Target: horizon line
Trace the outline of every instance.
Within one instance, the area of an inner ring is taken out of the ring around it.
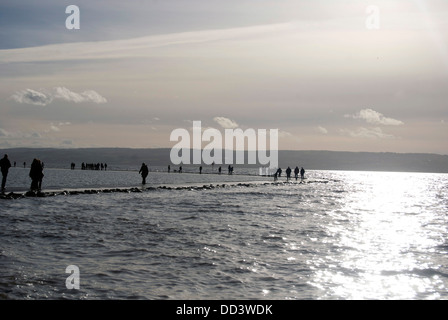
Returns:
[[[8,147],[4,148],[0,148],[0,150],[28,149],[34,149],[61,150],[75,150],[98,149],[118,149],[141,150],[170,150],[174,149],[183,150],[181,149],[197,150],[193,148],[181,148],[159,147],[119,147],[74,147],[70,148],[56,147]],[[272,152],[282,152],[286,151],[291,152],[324,152],[357,153],[364,153],[387,154],[387,153],[394,154],[424,154],[431,155],[448,156],[448,154],[444,154],[432,152],[404,152],[382,151],[357,151],[339,150],[317,149],[301,149],[297,150],[291,149],[280,149],[276,150],[272,150]],[[267,152],[271,152],[271,150],[234,150],[231,152],[256,152],[260,151]],[[219,149],[222,151],[225,151],[229,149]],[[201,149],[202,151],[207,149]]]

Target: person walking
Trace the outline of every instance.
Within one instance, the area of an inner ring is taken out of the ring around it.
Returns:
[[[31,184],[31,191],[40,191],[43,177],[44,177],[43,170],[42,162],[38,159],[35,158],[32,163],[29,175],[32,181]]]
[[[4,193],[5,189],[6,182],[8,173],[11,166],[11,164],[8,158],[8,156],[6,153],[3,158],[0,160],[0,164],[2,175],[1,192]]]
[[[304,179],[305,169],[302,167],[300,171],[301,176],[301,180],[303,180]]]
[[[146,178],[148,175],[149,171],[148,166],[144,163],[143,162],[139,172],[141,174],[142,178],[142,184],[146,184]]]
[[[300,171],[297,165],[294,170],[295,178],[296,182],[297,181],[299,172]]]
[[[286,170],[287,180],[288,182],[290,180],[291,172],[292,171],[290,167],[289,166]]]

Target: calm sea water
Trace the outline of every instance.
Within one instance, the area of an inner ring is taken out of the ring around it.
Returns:
[[[222,187],[202,190],[157,189],[138,193],[107,193],[0,200],[0,297],[4,299],[412,299],[448,299],[448,293],[448,174],[309,171],[305,182],[275,183],[270,178],[240,175],[149,173],[150,185],[199,185],[212,183]],[[47,168],[43,185],[45,189],[120,187],[139,186],[140,178],[136,172],[51,170]],[[26,169],[12,168],[8,180],[9,191],[27,190],[29,184]],[[80,271],[80,288],[69,290],[66,286],[66,267],[75,264]],[[242,182],[267,180],[269,184],[237,184]]]

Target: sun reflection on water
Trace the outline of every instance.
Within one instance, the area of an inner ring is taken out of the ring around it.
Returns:
[[[336,246],[343,249],[337,259],[332,252],[325,259],[326,268],[316,267],[315,277],[312,284],[325,289],[324,299],[333,298],[344,299],[437,299],[440,295],[432,288],[445,286],[435,271],[441,266],[421,260],[425,252],[437,246],[444,237],[444,228],[428,228],[434,218],[430,205],[436,198],[427,182],[421,179],[418,174],[400,173],[353,173],[351,180],[344,187],[346,191],[342,207],[331,214],[339,219],[343,216],[351,221],[350,228],[341,229],[341,225],[332,222],[328,226],[328,231],[332,236]],[[312,265],[317,266],[318,262],[313,260]]]

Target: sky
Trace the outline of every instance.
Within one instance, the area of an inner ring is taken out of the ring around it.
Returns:
[[[54,0],[1,0],[0,5],[0,148],[27,147],[81,148],[94,147],[171,148],[178,142],[169,140],[174,129],[183,128],[191,131],[193,121],[201,121],[203,129],[216,128],[224,135],[225,129],[278,129],[278,147],[283,150],[319,150],[448,154],[448,1],[444,0],[193,0],[68,1]],[[73,11],[65,12],[69,4],[79,7],[79,29],[67,28],[66,20],[73,24]]]

